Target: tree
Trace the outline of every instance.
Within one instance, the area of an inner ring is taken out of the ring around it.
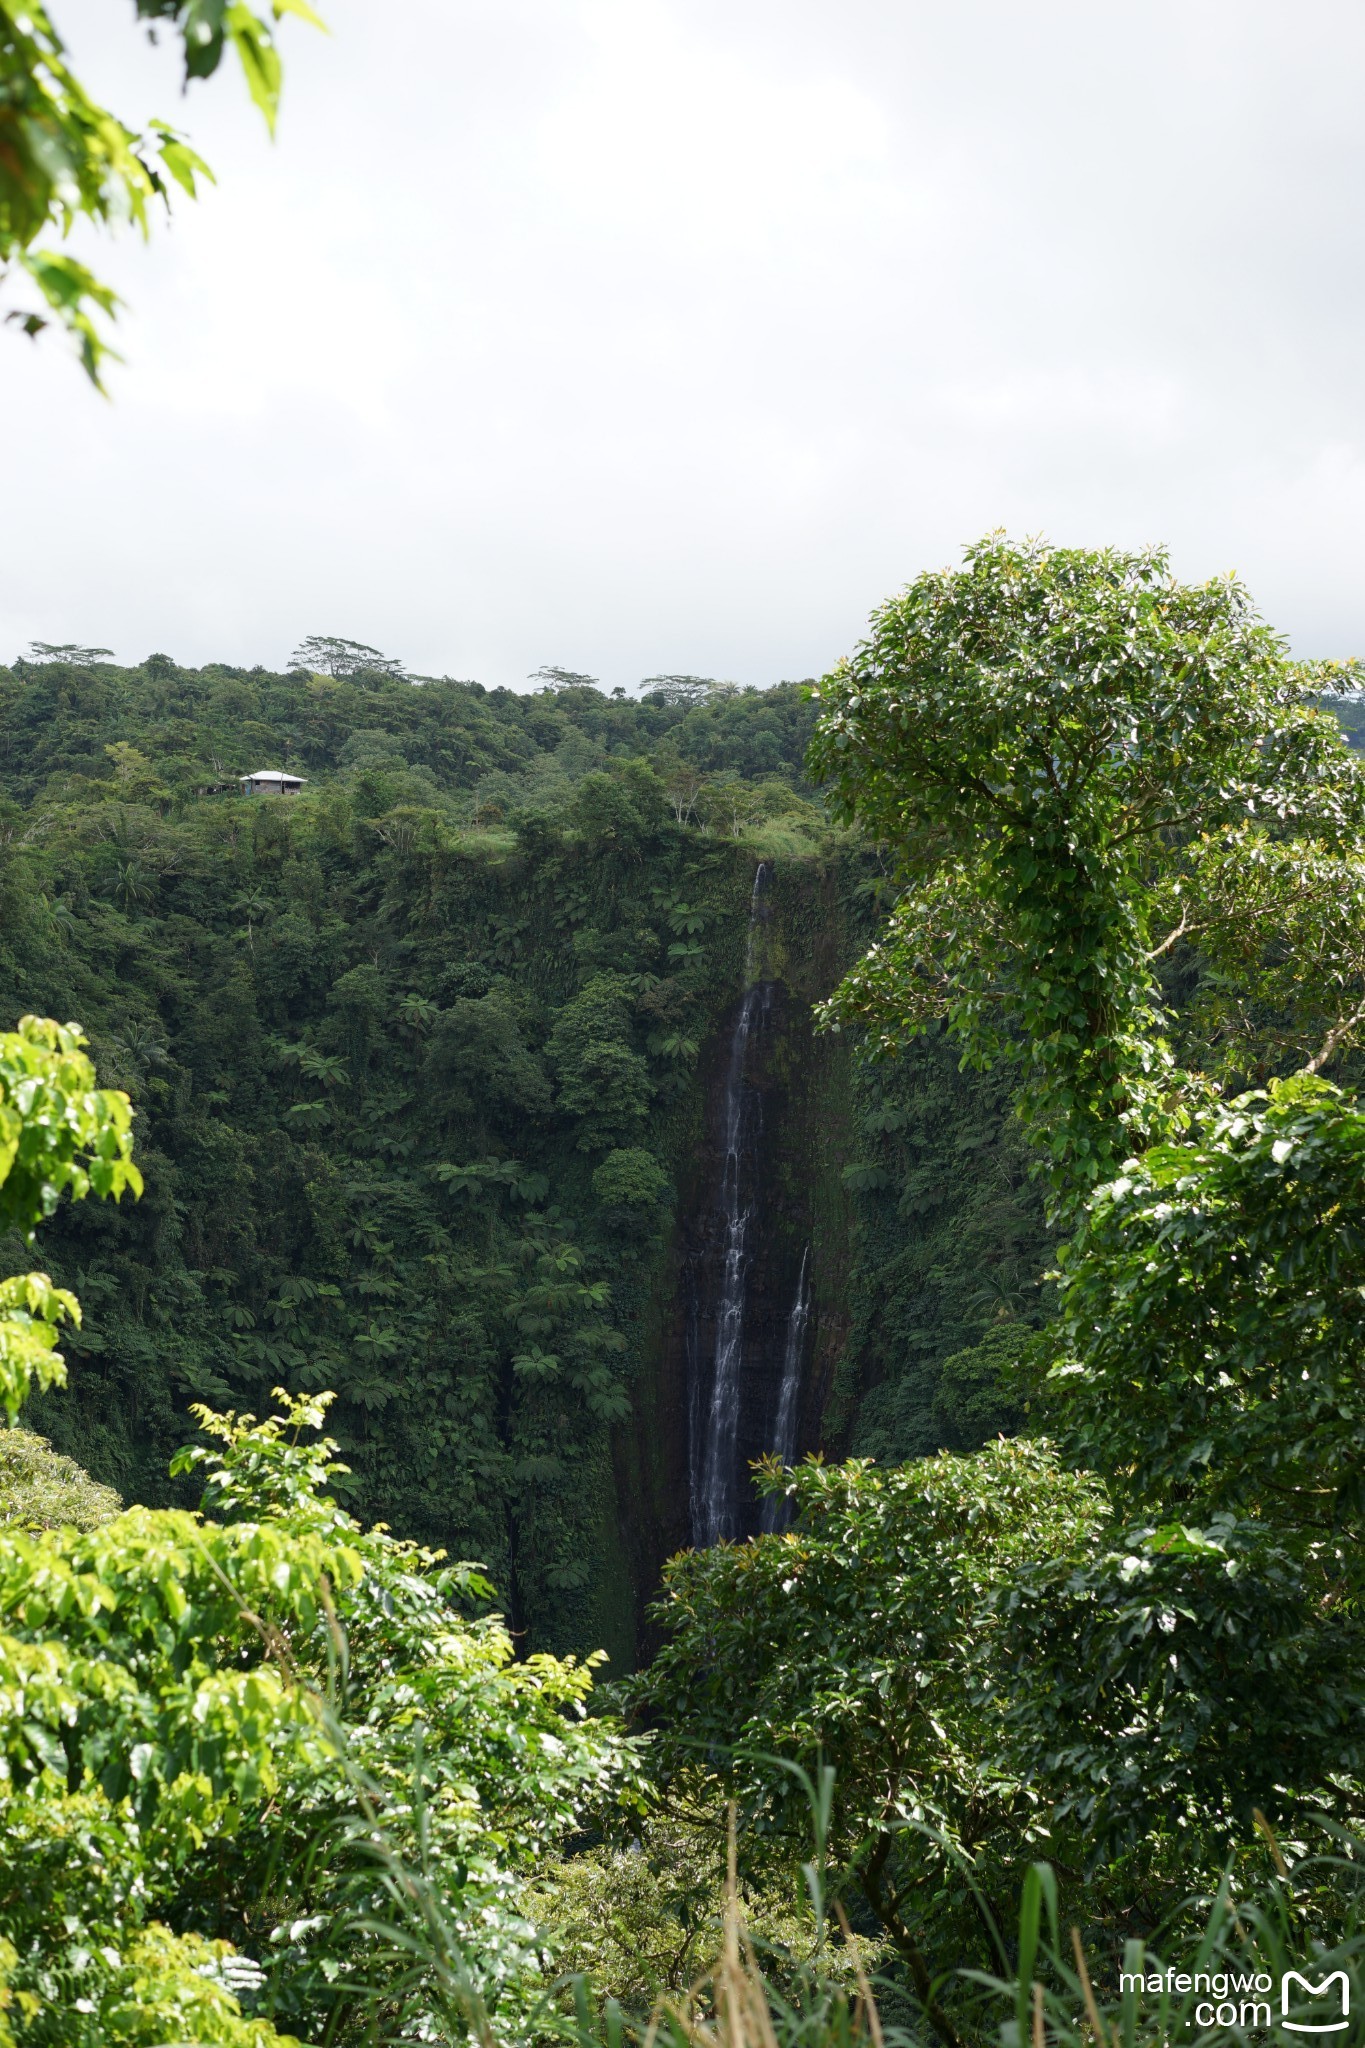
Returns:
[[[585,673],[572,671],[558,666],[544,666],[529,674],[528,680],[539,680],[551,689],[574,688],[597,688],[599,679]]]
[[[67,63],[65,47],[44,5],[0,6],[0,276],[13,265],[36,285],[46,311],[15,311],[6,316],[34,336],[56,319],[74,336],[86,374],[100,387],[103,360],[113,352],[99,330],[97,314],[115,317],[119,300],[84,264],[42,243],[53,232],[65,237],[79,216],[111,230],[129,222],[147,236],[157,201],[169,208],[172,184],[196,198],[198,178],[213,175],[177,130],[156,119],[135,130],[93,99]],[[305,0],[271,0],[268,18],[244,0],[135,0],[138,20],[171,26],[183,43],[186,81],[212,76],[229,44],[236,52],[250,93],[273,133],[283,70],[271,26],[288,13],[322,26]]]
[[[649,763],[637,758],[613,763],[611,772],[593,770],[583,776],[575,793],[572,818],[587,840],[603,852],[609,850],[638,861],[651,842],[658,839],[665,815],[665,791]]]
[[[736,694],[739,686],[732,682],[686,674],[666,674],[644,678],[639,686],[642,696],[655,699],[671,707],[690,709],[709,703],[717,698]]]
[[[373,2007],[429,2039],[433,1985],[421,1968],[377,1978],[389,1881],[419,1882],[436,1869],[436,1901],[474,1993],[497,2010],[505,2033],[519,2034],[541,1973],[534,1932],[517,1909],[518,1880],[594,1803],[629,1795],[639,1772],[615,1727],[583,1713],[593,1662],[516,1661],[500,1619],[469,1620],[493,1591],[477,1572],[358,1525],[326,1493],[335,1445],[309,1442],[327,1403],[283,1398],[283,1411],[263,1421],[199,1412],[217,1446],[187,1451],[176,1463],[207,1478],[203,1515],[133,1509],[86,1532],[0,1530],[0,1748],[8,1767],[0,1787],[0,1819],[23,1885],[0,1886],[0,1961],[12,2000],[40,2015],[61,1983],[63,2010],[91,2012],[90,2044],[148,2039],[113,2023],[127,2002],[146,2026],[141,1994],[128,2001],[126,1978],[150,1939],[164,1942],[167,1974],[190,1976],[215,1958],[206,1930],[268,1960],[254,1971],[258,2006],[316,2036]],[[48,2029],[24,2038],[69,2044]]]
[[[882,1471],[862,1461],[765,1473],[762,1489],[793,1500],[798,1520],[790,1531],[681,1555],[670,1562],[656,1616],[665,1638],[652,1667],[631,1684],[634,1703],[658,1729],[659,1769],[672,1801],[711,1805],[717,1790],[739,1801],[746,1852],[757,1869],[800,1859],[808,1832],[808,1806],[795,1765],[816,1778],[823,1765],[834,1770],[829,1840],[833,1890],[858,1898],[887,1932],[938,2032],[952,2039],[935,2008],[934,1981],[977,1947],[990,1960],[958,1858],[967,1860],[984,1895],[998,1899],[1043,1819],[1024,1780],[1002,1768],[1003,1722],[994,1686],[1003,1627],[992,1597],[1025,1561],[1069,1552],[1102,1513],[1102,1495],[1091,1479],[1065,1471],[1043,1445],[997,1441],[971,1459],[941,1456]]]
[[[1307,1543],[1340,1539],[1365,1508],[1365,1478],[1357,1410],[1365,1316],[1365,1116],[1347,1094],[1321,1081],[1298,1076],[1205,1112],[1183,1143],[1155,1146],[1094,1197],[1072,1244],[1061,1251],[1061,1338],[1072,1360],[1065,1411],[1084,1462],[1106,1475],[1125,1509],[1162,1499],[1188,1516],[1254,1512]],[[1122,1411],[1122,1441],[1112,1433]]]
[[[406,670],[399,660],[365,644],[333,636],[308,636],[295,648],[288,665],[290,670],[326,675],[336,678],[356,678],[372,675],[406,679]]]
[[[647,1114],[653,1090],[646,1061],[632,1043],[633,990],[627,977],[616,974],[594,975],[575,998],[561,1009],[546,1047],[559,1077],[558,1104],[575,1122],[579,1150],[631,1149]]]
[[[696,811],[706,828],[734,838],[741,837],[746,827],[757,821],[764,811],[763,797],[755,787],[736,774],[727,772],[705,782],[696,796]]]
[[[660,747],[657,758],[657,766],[663,780],[669,803],[678,827],[685,827],[693,822],[698,801],[705,787],[705,778],[701,770],[671,747]]]
[[[55,644],[34,642],[30,644],[29,659],[40,662],[57,661],[76,667],[89,667],[107,658],[112,660],[113,650],[101,647],[86,647],[75,643]]]
[[[968,551],[964,569],[924,575],[874,616],[871,638],[818,687],[822,713],[810,754],[842,813],[890,845],[906,887],[884,938],[846,982],[827,1015],[871,1025],[883,1050],[944,1020],[970,1063],[1022,1062],[1021,1114],[1048,1161],[1054,1198],[1064,1205],[1115,1170],[1127,1153],[1168,1127],[1179,1103],[1155,961],[1195,923],[1235,930],[1242,912],[1227,886],[1230,859],[1251,839],[1306,839],[1318,863],[1355,875],[1365,804],[1365,772],[1316,698],[1345,674],[1295,664],[1231,578],[1188,587],[1171,578],[1166,554],[1052,549],[993,536]],[[1210,881],[1222,866],[1225,899],[1214,916]],[[1349,1041],[1365,1012],[1340,1026],[1333,1048]],[[1323,985],[1311,970],[1296,987]]]
[[[877,616],[872,640],[831,680],[815,752],[846,809],[892,841],[909,882],[888,937],[847,983],[833,1014],[872,1022],[888,1045],[944,1016],[974,1061],[1019,1061],[1021,1120],[1049,1156],[1055,1205],[1076,1228],[1059,1257],[1062,1315],[1045,1398],[1073,1461],[1107,1480],[1113,1508],[1069,1551],[1021,1567],[996,1597],[1008,1624],[1015,1769],[1048,1787],[1097,1844],[1178,1826],[1219,1850],[1253,1811],[1345,1798],[1365,1763],[1359,1568],[1365,1487],[1358,1418],[1365,1117],[1313,1073],[1356,1037],[1364,1014],[1356,913],[1365,869],[1365,786],[1359,761],[1313,699],[1328,677],[1293,664],[1231,581],[1187,589],[1170,579],[1164,556],[1019,549],[994,539],[971,551],[964,571],[923,578]],[[1299,1058],[1309,1022],[1327,1033],[1299,1076],[1222,1103],[1209,1077],[1177,1067],[1154,962],[1181,944],[1212,966],[1213,1014],[1253,1013],[1242,1043]]]
[[[1064,1797],[1095,1830],[1135,1832],[1178,1810],[1193,1835],[1245,1827],[1253,1811],[1286,1812],[1303,1796],[1330,1797],[1365,1769],[1365,1631],[1365,1464],[1360,1437],[1360,1360],[1365,1329],[1365,1116],[1339,1089],[1302,1076],[1203,1113],[1185,1143],[1157,1145],[1094,1195],[1073,1242],[1061,1252],[1062,1305],[1053,1413],[1075,1460],[1104,1476],[1115,1510],[1113,1523],[1069,1559],[1026,1574],[1011,1623],[1020,1671],[1030,1672],[1014,1718],[1032,1769],[1067,1781]]]
[[[77,1201],[90,1193],[119,1199],[126,1189],[140,1195],[143,1181],[131,1157],[131,1109],[126,1094],[96,1088],[94,1069],[81,1049],[85,1041],[78,1027],[25,1016],[15,1032],[0,1034],[0,1226],[18,1232],[29,1245],[39,1222],[52,1215],[64,1191]],[[34,1379],[42,1387],[65,1384],[65,1364],[56,1347],[58,1325],[64,1320],[80,1321],[79,1305],[68,1291],[54,1287],[46,1274],[35,1272],[0,1281],[0,1402],[12,1422]]]
[[[673,1191],[667,1172],[653,1154],[640,1147],[627,1147],[611,1151],[592,1174],[593,1192],[604,1207],[609,1223],[628,1231],[641,1231],[654,1226],[660,1210],[671,1203]]]

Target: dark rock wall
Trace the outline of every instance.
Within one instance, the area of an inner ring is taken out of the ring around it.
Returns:
[[[750,1033],[744,1077],[761,1102],[757,1147],[745,1167],[746,1193],[755,1203],[747,1266],[738,1450],[742,1471],[772,1447],[789,1328],[804,1252],[810,1247],[810,1312],[805,1333],[797,1455],[821,1449],[824,1401],[847,1338],[851,1215],[841,1172],[849,1157],[849,1061],[843,1040],[815,1032],[812,1004],[831,990],[852,954],[837,875],[807,862],[774,871],[765,960],[770,984],[760,1025]],[[652,1312],[657,1320],[629,1422],[617,1433],[617,1492],[635,1599],[638,1656],[648,1655],[653,1639],[646,1612],[668,1556],[692,1540],[689,1489],[689,1411],[695,1373],[713,1358],[723,1242],[718,1199],[724,1160],[726,1074],[744,988],[739,985],[702,1055],[689,1137],[679,1167],[674,1231],[658,1271]],[[761,1502],[749,1487],[743,1521],[745,1535],[760,1527]]]

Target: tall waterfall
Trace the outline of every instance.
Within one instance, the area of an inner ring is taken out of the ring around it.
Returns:
[[[786,1468],[796,1462],[799,1403],[806,1330],[810,1309],[809,1273],[810,1247],[808,1243],[803,1252],[796,1293],[788,1323],[777,1412],[771,1449]],[[764,1505],[763,1527],[768,1531],[776,1530],[785,1523],[789,1503],[771,1497]]]
[[[753,883],[746,960],[746,988],[731,1038],[723,1102],[722,1167],[717,1203],[720,1228],[719,1267],[712,1360],[693,1359],[689,1454],[693,1543],[702,1548],[741,1534],[741,1478],[738,1443],[740,1420],[746,1288],[755,1210],[754,1172],[762,1122],[762,1096],[745,1074],[752,1041],[765,1027],[772,1007],[773,982],[754,978],[767,963],[761,956],[770,868],[760,862]]]

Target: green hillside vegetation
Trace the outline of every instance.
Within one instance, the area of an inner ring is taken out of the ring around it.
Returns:
[[[827,993],[875,925],[881,880],[874,857],[830,823],[802,768],[815,710],[796,684],[760,693],[671,681],[640,702],[576,686],[523,693],[385,675],[184,671],[160,655],[124,671],[76,653],[0,672],[1,1008],[80,1019],[103,1077],[132,1096],[148,1192],[134,1210],[62,1213],[46,1254],[85,1305],[69,1391],[34,1405],[36,1425],[122,1497],[157,1505],[187,1498],[166,1476],[193,1401],[259,1408],[275,1384],[339,1394],[330,1424],[352,1468],[350,1500],[408,1535],[485,1562],[533,1643],[636,1657],[637,1618],[664,1551],[628,1560],[621,1525],[657,1515],[651,1390],[676,1277],[677,1206],[698,1141],[719,1031],[742,987],[749,894],[757,860],[773,860],[780,946],[803,1005]],[[980,1438],[1004,1403],[970,1425],[936,1408],[939,1363],[1004,1318],[1037,1319],[1044,1250],[1037,1202],[997,1084],[958,1074],[950,1051],[929,1045],[880,1070],[834,1072],[821,1150],[832,1242],[852,1236],[831,1314],[829,1443],[901,1456]],[[235,777],[268,766],[307,778],[299,797],[242,799]]]
[[[45,1439],[23,1428],[11,1427],[0,1434],[0,1522],[28,1529],[74,1528],[86,1532],[113,1518],[123,1505],[115,1490],[98,1484],[73,1460],[56,1453]]]
[[[0,2044],[37,2048],[164,2042],[460,2043],[848,2048],[861,2036],[942,2048],[1267,2038],[1285,1970],[1309,1970],[1298,2018],[1332,2027],[1332,1974],[1358,1955],[1365,1839],[1360,1362],[1365,1296],[1365,1124],[1353,1082],[1365,1033],[1365,769],[1329,710],[1356,672],[1293,663],[1233,582],[1181,587],[1160,555],[1088,554],[992,539],[896,598],[818,693],[731,693],[680,678],[640,705],[570,681],[523,700],[369,670],[251,680],[276,751],[230,754],[214,712],[162,749],[176,690],[211,698],[219,677],[54,661],[12,676],[5,715],[44,727],[9,799],[6,931],[14,993],[89,1017],[103,1088],[76,1031],[32,1016],[0,1040],[0,1209],[13,1272],[0,1286],[0,1399],[58,1444],[15,1430],[0,1468],[0,1813],[19,1883],[0,1877]],[[647,1541],[679,1538],[677,1293],[746,970],[778,986],[764,1060],[769,1230],[811,1250],[813,1406],[827,1456],[758,1467],[769,1533],[652,1562]],[[249,763],[303,773],[298,798],[241,798],[228,771]],[[305,720],[323,699],[371,721],[319,739]]]

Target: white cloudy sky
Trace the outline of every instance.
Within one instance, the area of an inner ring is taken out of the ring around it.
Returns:
[[[220,174],[219,188],[152,244],[100,252],[130,306],[110,405],[89,393],[57,342],[0,338],[0,660],[34,639],[99,641],[120,655],[280,664],[307,631],[360,637],[424,670],[517,685],[542,662],[588,670],[610,686],[676,668],[759,683],[818,672],[855,639],[873,603],[994,525],[1071,542],[1168,542],[1183,576],[1236,568],[1302,652],[1365,652],[1365,122],[1365,13],[1356,0],[1032,0],[318,0],[333,36],[285,23],[286,105],[274,147],[228,72],[181,101],[169,52],[148,52],[114,0],[52,0],[77,61],[127,118],[180,119]]]

